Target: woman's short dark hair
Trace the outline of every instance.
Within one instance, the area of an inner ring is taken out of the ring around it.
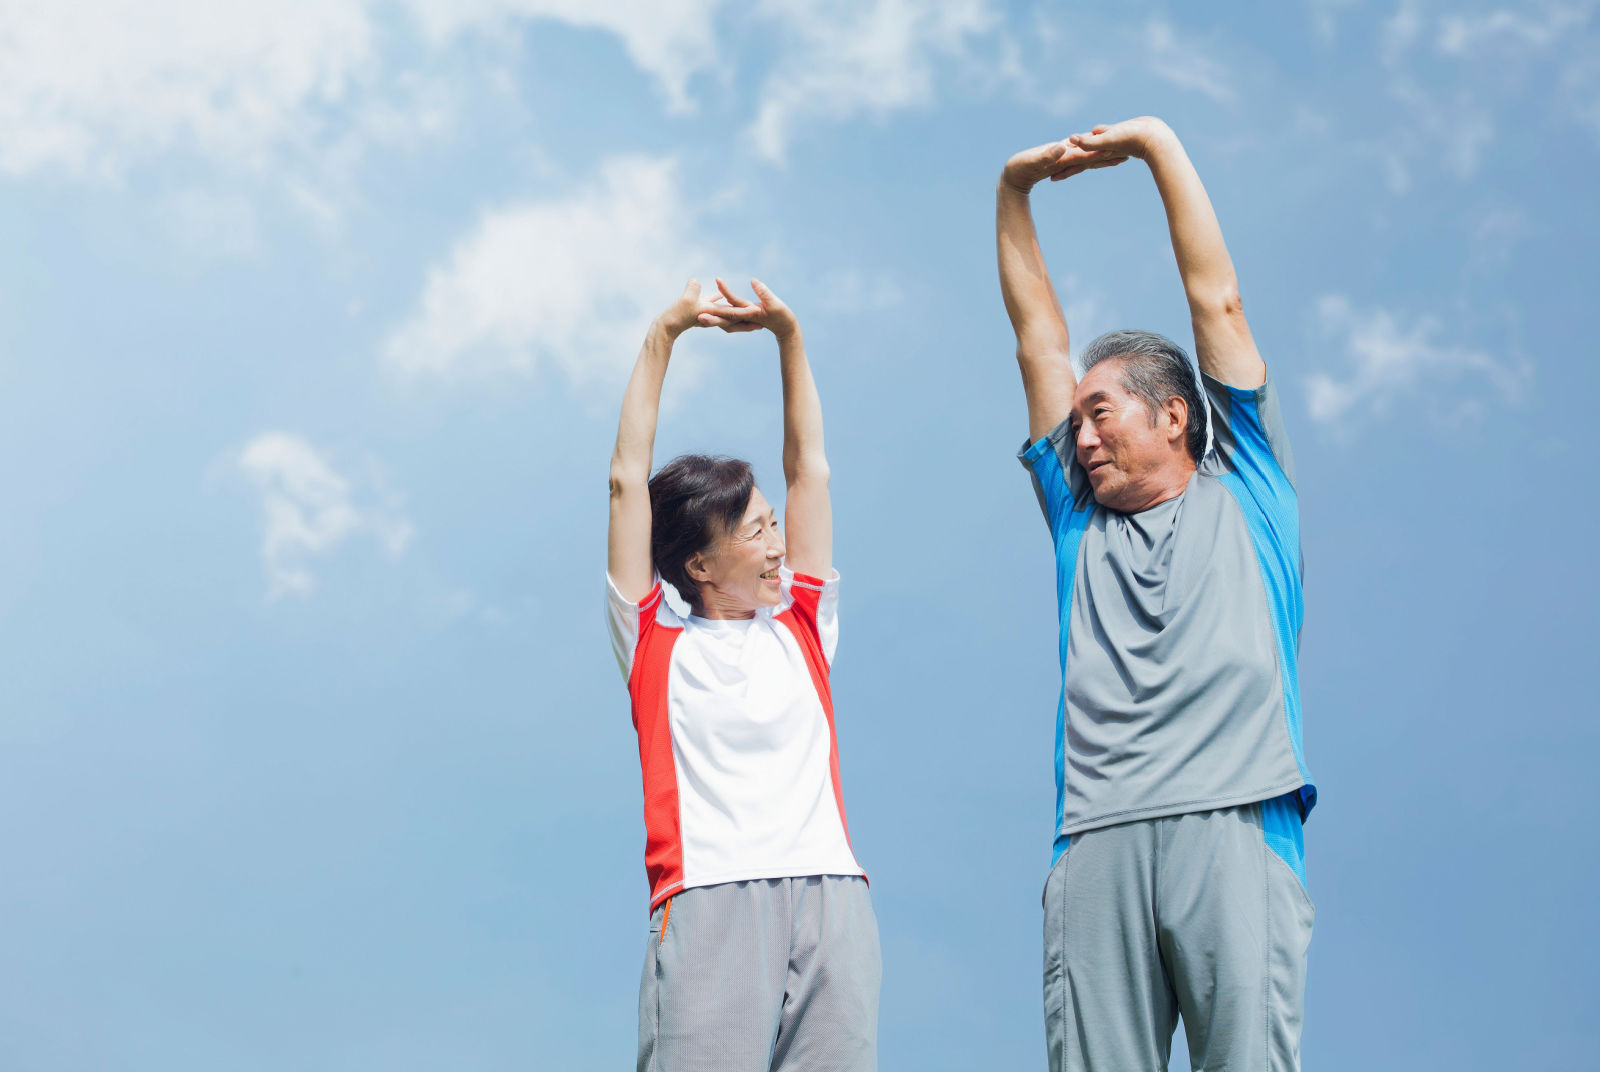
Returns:
[[[655,569],[691,605],[700,603],[698,584],[687,574],[686,560],[697,552],[710,548],[719,537],[738,528],[756,485],[750,464],[732,457],[684,454],[663,465],[648,483],[652,514],[651,553]]]

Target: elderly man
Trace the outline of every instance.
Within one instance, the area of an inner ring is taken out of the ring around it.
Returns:
[[[1302,612],[1298,512],[1293,468],[1276,397],[1242,311],[1234,271],[1209,199],[1180,142],[1163,122],[1146,116],[1018,153],[1007,162],[996,192],[999,271],[1027,399],[1030,442],[1021,453],[1054,537],[1063,680],[1055,737],[1057,795],[1054,857],[1045,888],[1044,1003],[1051,1070],[1164,1071],[1180,1013],[1194,1068],[1239,1070],[1298,1069],[1306,955],[1315,914],[1304,884],[1302,824],[1317,796],[1302,755],[1296,655]],[[1155,333],[1120,330],[1094,340],[1079,356],[1080,380],[1069,358],[1069,333],[1037,241],[1028,198],[1034,185],[1130,160],[1147,164],[1163,202],[1192,320],[1199,377],[1181,347]]]

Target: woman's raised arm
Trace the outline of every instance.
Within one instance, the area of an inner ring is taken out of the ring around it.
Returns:
[[[648,489],[661,389],[674,343],[681,333],[700,324],[699,314],[721,307],[700,300],[700,283],[691,279],[678,299],[651,323],[625,392],[610,470],[610,515],[608,537],[608,573],[623,598],[636,602],[648,594],[653,580],[651,549],[652,516]]]
[[[823,444],[823,421],[820,399],[806,356],[802,335],[795,315],[762,281],[751,279],[757,303],[738,298],[719,278],[718,285],[726,305],[718,304],[713,312],[701,315],[701,323],[732,329],[758,327],[769,329],[778,341],[784,408],[783,462],[786,481],[784,516],[787,565],[795,572],[826,580],[832,572],[832,517],[828,467]]]

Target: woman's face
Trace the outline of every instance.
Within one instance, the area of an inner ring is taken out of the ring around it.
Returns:
[[[709,618],[748,618],[764,607],[775,606],[782,596],[778,569],[783,561],[786,548],[773,509],[758,489],[753,489],[740,523],[731,531],[722,535],[709,550],[697,553],[686,564],[689,575],[699,584],[701,605],[696,611]]]

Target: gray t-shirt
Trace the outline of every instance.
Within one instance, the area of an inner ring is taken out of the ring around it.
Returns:
[[[1056,749],[1058,845],[1066,835],[1123,822],[1250,803],[1298,790],[1303,815],[1316,799],[1301,747],[1296,653],[1302,613],[1298,511],[1291,460],[1273,387],[1240,390],[1204,376],[1216,443],[1180,496],[1133,515],[1099,508],[1076,457],[1067,421],[1021,452],[1055,539],[1063,689],[1058,715]]]

